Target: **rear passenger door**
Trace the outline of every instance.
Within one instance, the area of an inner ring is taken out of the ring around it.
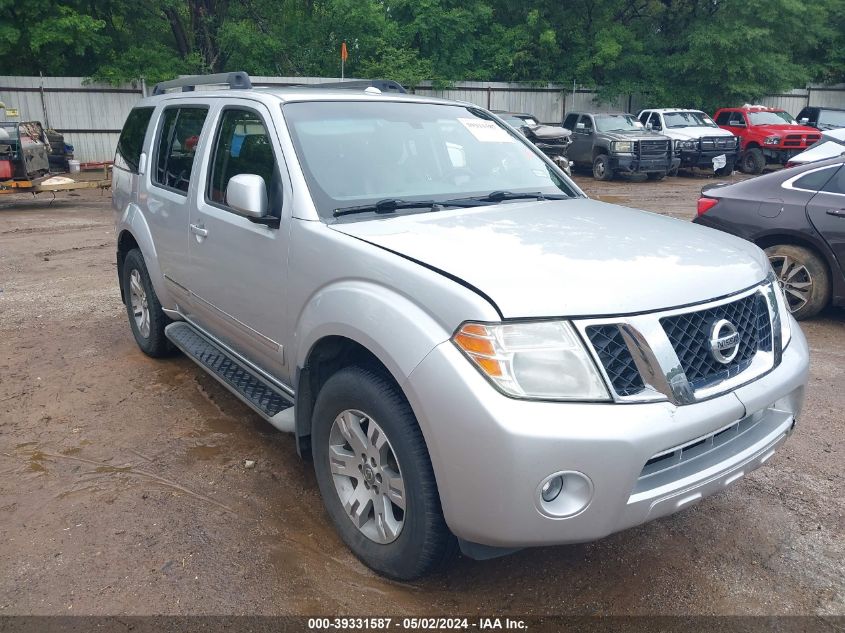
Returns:
[[[841,272],[845,273],[845,166],[843,166],[827,181],[810,201],[807,206],[807,212],[811,222],[827,243],[838,260]]]
[[[188,263],[188,231],[190,202],[192,190],[196,186],[195,159],[199,140],[202,136],[210,106],[206,104],[183,104],[165,105],[157,119],[158,123],[147,170],[143,185],[147,212],[145,216],[156,246],[158,262],[168,287],[181,310],[190,303],[190,298],[185,289]]]
[[[202,154],[196,201],[190,215],[190,271],[187,282],[195,301],[190,319],[240,354],[274,376],[285,378],[283,358],[289,217],[285,210],[290,198],[290,189],[273,118],[267,108],[259,101],[227,99],[225,105],[216,110]],[[241,173],[261,176],[266,186],[270,214],[281,219],[278,228],[254,223],[227,204],[226,189],[230,178]]]

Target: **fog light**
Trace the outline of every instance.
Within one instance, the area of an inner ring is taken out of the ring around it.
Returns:
[[[546,481],[542,486],[541,493],[542,500],[548,503],[556,499],[560,493],[563,487],[563,481],[562,476],[558,475]]]
[[[537,486],[535,501],[536,505],[540,512],[550,518],[557,519],[562,519],[574,516],[586,509],[592,499],[593,493],[593,483],[585,474],[575,471],[561,471],[549,475]]]

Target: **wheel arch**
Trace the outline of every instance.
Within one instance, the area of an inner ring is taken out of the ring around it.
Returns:
[[[294,382],[296,398],[295,422],[298,453],[304,457],[309,454],[311,418],[319,389],[334,372],[346,366],[360,365],[375,369],[393,381],[400,390],[417,365],[439,344],[449,339],[452,331],[407,297],[380,285],[358,280],[348,280],[322,289],[313,295],[298,319],[295,338],[298,342],[292,353],[295,360]]]
[[[140,249],[154,290],[162,306],[166,308],[171,307],[170,295],[163,281],[163,276],[158,259],[158,255],[152,235],[143,213],[134,205],[129,205],[119,218],[117,225],[118,229],[117,246],[117,268],[118,280],[122,279],[122,269],[126,254],[134,248]],[[121,289],[121,298],[125,300],[123,296],[122,283],[120,283]]]

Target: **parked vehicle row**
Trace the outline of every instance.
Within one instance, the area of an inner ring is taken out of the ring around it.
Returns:
[[[645,173],[650,180],[659,180],[668,175],[675,175],[680,167],[712,169],[717,176],[729,175],[735,168],[752,175],[760,174],[768,164],[792,165],[823,158],[837,149],[830,145],[817,152],[805,154],[806,150],[816,147],[822,139],[821,129],[831,131],[838,125],[845,127],[845,110],[816,107],[803,108],[798,121],[783,109],[747,105],[737,108],[724,108],[717,111],[715,120],[701,110],[676,108],[644,109],[635,117],[628,113],[568,112],[562,127],[541,125],[532,114],[498,112],[506,121],[524,134],[563,167],[569,164],[590,169],[597,180],[608,180],[619,174]],[[832,133],[823,140],[839,144],[841,135]],[[550,152],[549,139],[555,144]]]

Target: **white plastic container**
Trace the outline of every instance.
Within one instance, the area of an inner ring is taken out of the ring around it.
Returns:
[[[71,159],[72,160],[68,160],[69,173],[80,173],[80,161]]]

